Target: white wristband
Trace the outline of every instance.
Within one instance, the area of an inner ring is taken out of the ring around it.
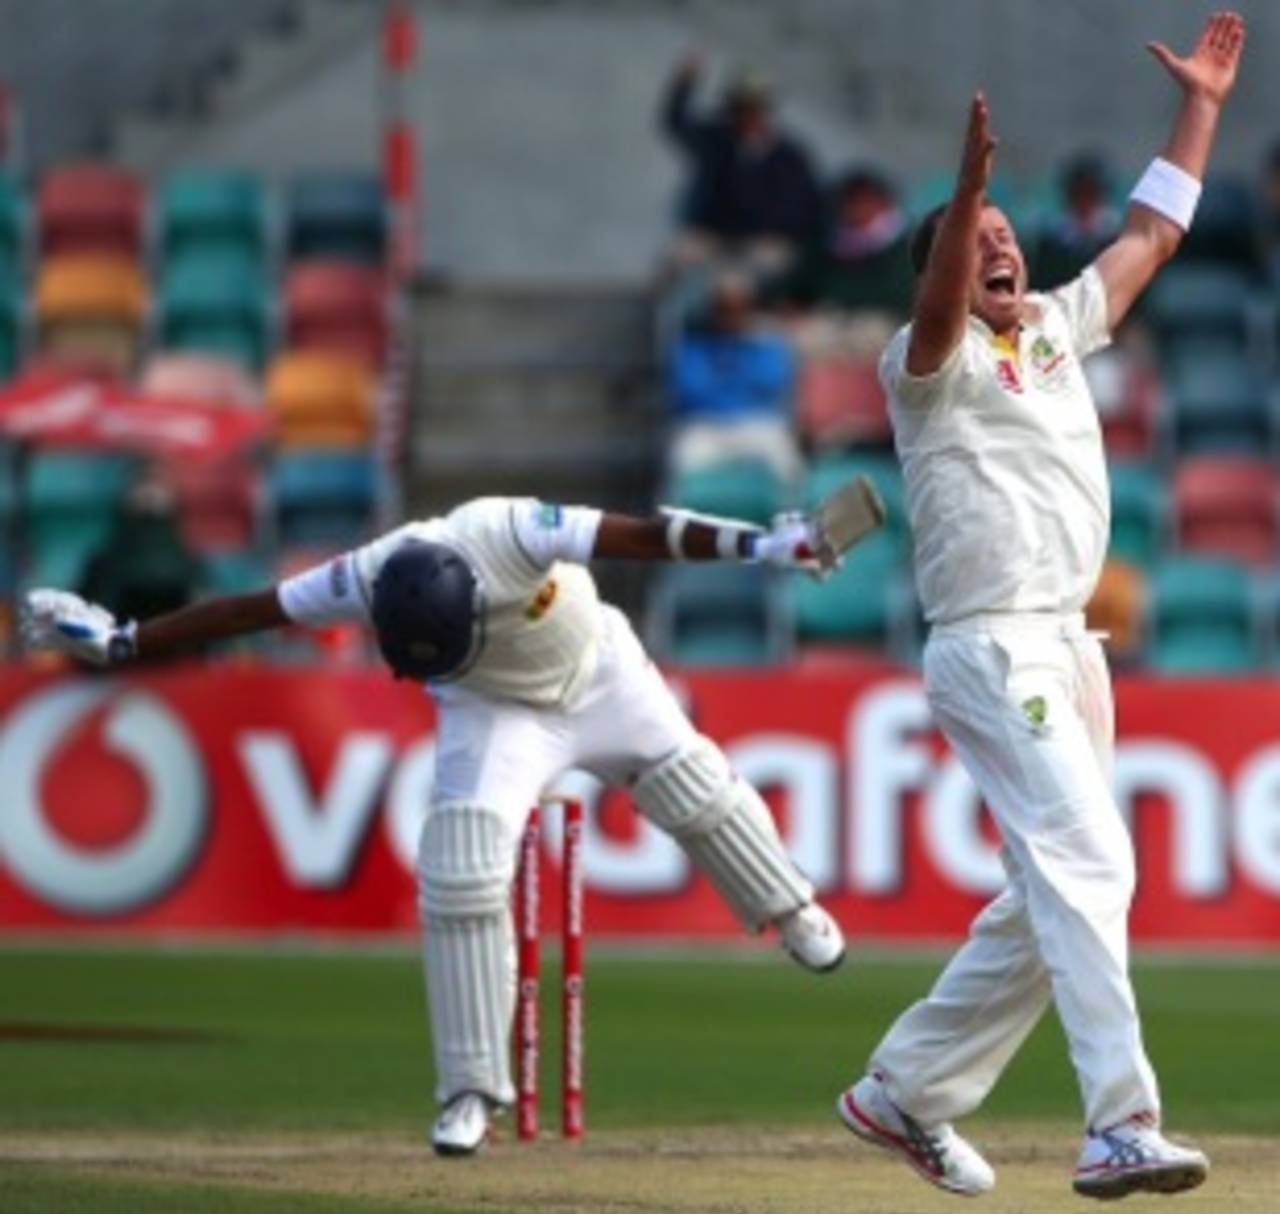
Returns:
[[[716,557],[721,560],[735,560],[749,558],[749,551],[745,555],[742,550],[742,537],[759,535],[761,529],[753,525],[730,519],[725,519],[669,507],[661,507],[667,518],[665,536],[668,552],[673,560],[687,559],[684,549],[684,533],[691,522],[714,529]]]
[[[1201,192],[1201,182],[1184,170],[1168,161],[1158,157],[1152,161],[1132,192],[1131,201],[1141,204],[1157,212],[1186,231],[1191,225]]]

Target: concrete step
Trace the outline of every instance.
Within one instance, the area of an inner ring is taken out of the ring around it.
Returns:
[[[481,414],[503,420],[532,413],[538,417],[607,414],[618,409],[642,407],[652,401],[654,390],[651,373],[645,368],[605,375],[592,368],[559,369],[531,371],[506,367],[459,370],[446,370],[430,366],[422,367],[417,387],[423,418],[432,419],[465,410],[478,419]]]

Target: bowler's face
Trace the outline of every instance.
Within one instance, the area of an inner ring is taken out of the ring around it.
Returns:
[[[1015,331],[1020,321],[1027,284],[1026,265],[1014,231],[1006,216],[997,206],[986,206],[982,212],[978,230],[978,258],[974,278],[970,287],[970,310],[987,324],[996,334],[1008,335]]]

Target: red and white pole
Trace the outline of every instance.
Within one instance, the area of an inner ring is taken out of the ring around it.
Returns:
[[[382,34],[382,56],[385,91],[382,169],[385,189],[390,203],[392,223],[389,268],[394,278],[403,284],[411,278],[418,264],[420,253],[420,192],[416,134],[408,112],[407,83],[417,56],[417,30],[411,4],[406,0],[387,0],[384,7]]]
[[[515,1020],[516,1122],[518,1139],[526,1141],[536,1139],[539,1131],[538,1098],[539,1043],[539,943],[540,916],[539,893],[540,812],[537,806],[531,808],[521,843],[515,894],[515,917],[517,940],[517,1002]]]
[[[562,1133],[565,1139],[579,1140],[584,1134],[584,916],[582,845],[583,825],[583,807],[579,800],[565,800],[563,804],[564,817],[562,871]]]

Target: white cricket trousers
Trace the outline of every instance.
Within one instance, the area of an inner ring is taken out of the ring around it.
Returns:
[[[871,1068],[884,1076],[891,1099],[924,1124],[953,1120],[977,1108],[1052,998],[1061,1020],[1081,1089],[1087,1126],[1103,1129],[1144,1110],[1160,1117],[1156,1079],[1145,1053],[1128,968],[1127,918],[1135,881],[1132,842],[1111,793],[1114,717],[1108,670],[1099,640],[1085,631],[1082,616],[981,616],[934,628],[924,654],[925,689],[936,722],[983,794],[1002,835],[1008,886],[975,920],[969,937],[926,997],[900,1017],[872,1055]]]

